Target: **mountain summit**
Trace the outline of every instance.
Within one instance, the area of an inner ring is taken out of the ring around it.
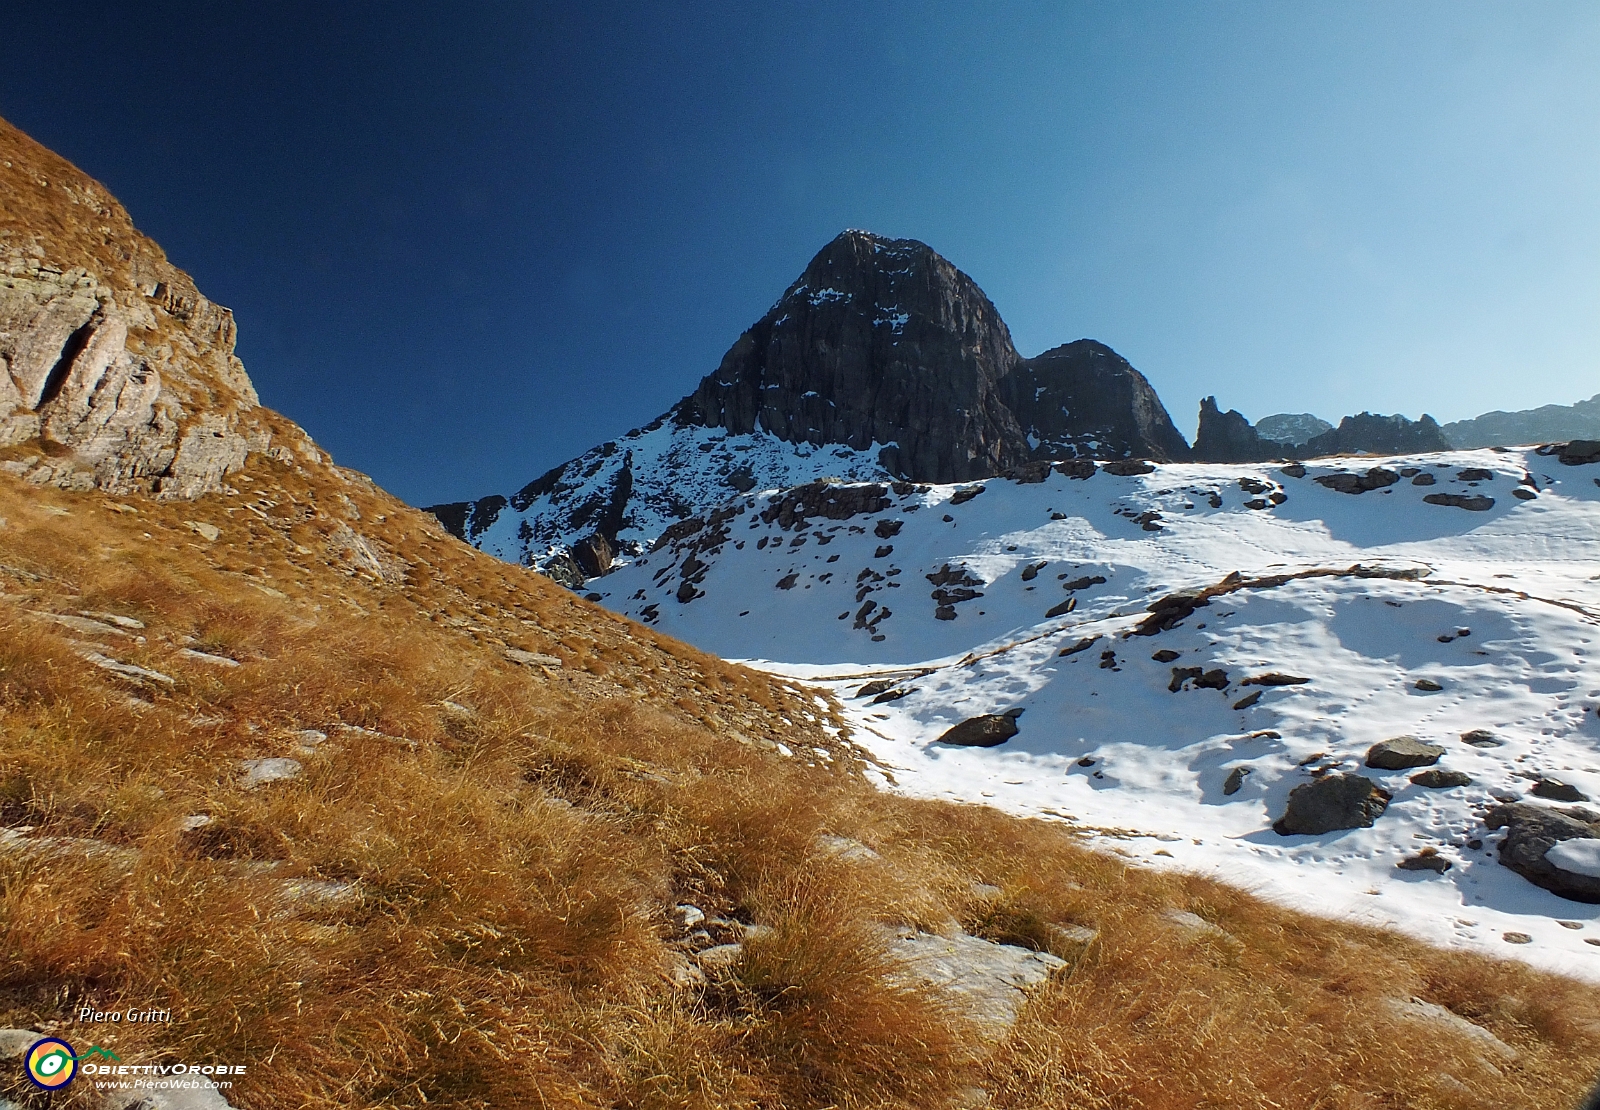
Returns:
[[[903,478],[938,483],[980,479],[1039,457],[1187,457],[1188,449],[1146,379],[1108,348],[1088,341],[1062,346],[1033,360],[1021,359],[996,308],[972,279],[923,243],[851,230],[827,244],[767,314],[744,333],[679,410],[681,420],[743,434],[765,431],[788,443],[842,444],[861,452],[877,446],[884,469]]]
[[[997,309],[972,279],[924,243],[849,230],[829,242],[766,314],[745,332],[695,390],[655,422],[554,469],[514,494],[430,507],[453,532],[505,559],[543,566],[569,581],[604,572],[617,550],[641,550],[677,521],[711,511],[736,493],[793,486],[823,478],[949,483],[991,477],[1035,460],[1072,458],[1184,460],[1191,453],[1147,379],[1108,346],[1084,338],[1029,359],[1021,358]]]

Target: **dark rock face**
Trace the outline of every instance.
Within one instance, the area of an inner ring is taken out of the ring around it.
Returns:
[[[1236,410],[1220,411],[1213,396],[1201,400],[1198,430],[1192,456],[1199,461],[1229,463],[1261,462],[1292,455],[1292,445],[1263,439],[1244,415]]]
[[[971,279],[921,242],[846,231],[823,248],[775,306],[734,344],[720,364],[674,412],[679,422],[724,428],[735,434],[764,430],[791,443],[844,444],[858,450],[891,443],[880,456],[887,470],[915,480],[945,483],[991,477],[1033,459],[1065,456],[1187,458],[1189,450],[1145,378],[1107,347],[1084,339],[1025,361],[1018,356],[999,312]]]
[[[1412,736],[1399,736],[1373,745],[1368,751],[1365,762],[1368,767],[1387,770],[1398,770],[1435,764],[1446,753],[1442,746],[1425,743]]]
[[[987,714],[967,719],[954,726],[941,735],[936,742],[946,744],[961,746],[992,747],[1004,743],[1019,732],[1015,717],[1020,713],[1014,710],[1004,714]]]
[[[1319,834],[1344,829],[1371,827],[1387,807],[1392,795],[1367,777],[1353,774],[1330,774],[1314,782],[1297,786],[1290,794],[1285,814],[1272,826],[1280,835]]]
[[[1188,460],[1191,451],[1147,379],[1111,348],[1090,339],[1080,339],[1025,360],[1001,382],[1001,397],[1027,435],[1040,441],[1031,451],[1036,458],[1149,458],[1164,461]]]
[[[1588,903],[1600,903],[1600,878],[1569,870],[1546,858],[1551,848],[1564,841],[1600,839],[1600,815],[1584,810],[1559,811],[1551,808],[1524,803],[1495,805],[1486,816],[1486,825],[1490,830],[1508,829],[1498,848],[1499,862],[1535,884],[1565,898]]]

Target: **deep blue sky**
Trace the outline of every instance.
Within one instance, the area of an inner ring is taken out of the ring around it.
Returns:
[[[212,3],[12,4],[0,22],[0,113],[104,182],[211,298],[237,311],[241,354],[265,401],[303,423],[334,455],[416,504],[510,490],[595,443],[650,420],[687,392],[829,238],[847,226],[924,240],[973,276],[997,304],[1024,355],[1086,335],[1109,343],[1142,369],[1187,432],[1204,393],[1255,418],[1275,411],[1432,413],[1442,420],[1586,397],[1600,390],[1600,3],[1352,2],[625,4]]]

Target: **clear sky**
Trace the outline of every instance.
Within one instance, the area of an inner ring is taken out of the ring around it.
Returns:
[[[1257,418],[1276,411],[1431,413],[1442,421],[1600,393],[1600,2],[1357,2],[817,3],[107,3],[11,5],[0,26],[0,113],[107,184],[209,296],[237,311],[240,352],[265,402],[298,420],[339,459],[417,504],[510,490],[594,444],[648,421],[685,395],[835,233],[849,226],[925,241],[973,276],[997,305],[1025,356],[1084,335],[1111,344],[1151,379],[1181,428],[1191,435],[1201,395]]]

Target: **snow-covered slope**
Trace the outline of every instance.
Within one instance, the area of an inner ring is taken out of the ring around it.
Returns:
[[[703,522],[678,523],[652,551],[591,585],[610,606],[706,649],[834,688],[847,706],[857,734],[896,789],[1070,820],[1140,862],[1204,870],[1307,908],[1400,927],[1438,943],[1470,946],[1600,980],[1600,908],[1548,894],[1496,863],[1483,812],[1552,776],[1600,800],[1600,465],[1566,466],[1532,451],[1483,451],[1294,465],[1187,465],[1111,464],[1084,478],[1036,467],[1036,483],[997,478],[976,486],[826,485],[740,497]],[[1374,827],[1312,836],[1281,836],[1271,828],[1292,789],[1331,769],[1364,773],[1394,795]],[[1406,733],[1446,748],[1438,767],[1471,775],[1471,785],[1429,790],[1400,772],[1361,766],[1370,745]],[[1020,733],[999,748],[957,748],[934,741],[965,717],[1021,708]],[[1147,636],[1153,602],[1210,586],[1215,596],[1167,630]],[[1395,866],[1429,847],[1452,863],[1443,874]],[[1226,672],[1222,689],[1175,681],[1181,667]],[[1272,672],[1309,680],[1292,686],[1246,684]],[[1499,746],[1472,746],[1461,735],[1487,729]],[[1223,788],[1236,768],[1249,769],[1231,796]]]
[[[763,431],[735,436],[717,428],[679,424],[667,417],[595,448],[528,486],[510,499],[494,499],[467,537],[475,546],[503,560],[539,566],[603,528],[602,518],[613,512],[618,554],[640,551],[678,520],[713,509],[740,490],[769,489],[805,484],[827,474],[858,482],[887,477],[877,458],[884,444],[860,452],[841,445],[791,444]]]

